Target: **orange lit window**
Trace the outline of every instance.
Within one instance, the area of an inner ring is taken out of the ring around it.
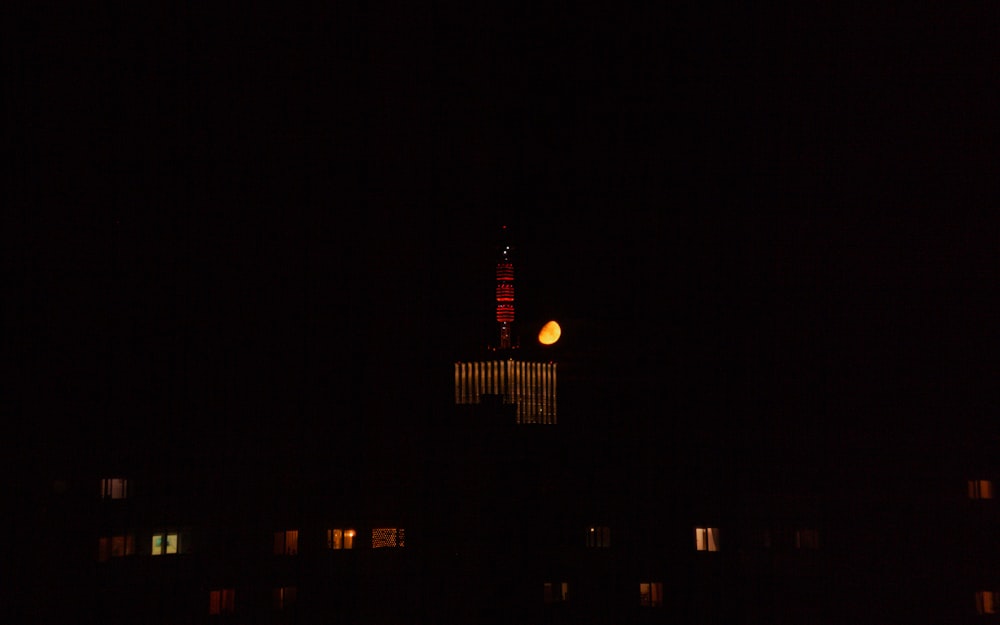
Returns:
[[[403,528],[374,528],[371,530],[372,538],[372,548],[384,548],[405,547],[405,532]]]
[[[123,499],[128,497],[128,480],[124,478],[105,478],[101,480],[101,499]]]
[[[588,529],[586,540],[587,547],[602,548],[606,548],[610,546],[610,529],[606,526],[593,526]]]
[[[274,533],[274,555],[297,555],[298,530],[285,530],[283,531],[278,531]]]
[[[980,614],[996,614],[998,610],[998,602],[1000,602],[1000,593],[993,591],[980,591],[976,593],[976,600],[977,612]]]
[[[179,553],[180,543],[180,535],[175,531],[170,533],[159,533],[153,534],[151,542],[151,555],[155,556],[164,555],[171,555]]]
[[[235,610],[235,589],[219,589],[210,591],[209,604],[209,615],[232,614]]]
[[[568,597],[568,582],[545,582],[543,586],[543,599],[546,604],[555,603],[559,603],[567,601]]]
[[[646,607],[658,607],[662,606],[662,582],[653,582],[649,583],[639,583],[640,601],[640,605]]]
[[[719,551],[719,529],[711,527],[695,527],[696,550],[700,551]]]
[[[991,480],[970,480],[968,483],[968,493],[970,499],[993,499],[992,484]]]
[[[134,554],[134,534],[106,537],[100,537],[98,540],[98,562],[106,562],[110,557],[122,557]]]
[[[281,587],[275,588],[273,594],[274,608],[279,610],[291,608],[296,603],[297,589],[295,586],[285,586]]]
[[[795,531],[795,546],[797,549],[814,550],[819,548],[819,534],[817,530],[813,529],[801,529]]]
[[[356,534],[355,529],[327,529],[327,548],[335,550],[346,549],[353,549],[353,540]]]

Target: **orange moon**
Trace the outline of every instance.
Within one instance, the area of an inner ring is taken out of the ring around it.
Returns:
[[[561,329],[559,325],[556,321],[549,321],[544,325],[539,333],[538,338],[539,342],[545,345],[551,345],[557,342],[561,335]]]

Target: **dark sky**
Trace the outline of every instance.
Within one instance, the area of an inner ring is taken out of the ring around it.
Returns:
[[[441,392],[448,393],[448,363],[494,337],[481,336],[497,227],[509,224],[518,250],[519,311],[526,325],[549,318],[566,320],[565,354],[587,355],[596,369],[622,376],[653,369],[636,387],[659,392],[672,371],[687,371],[704,388],[724,379],[735,394],[787,414],[846,411],[932,387],[935,406],[981,412],[995,369],[997,257],[997,16],[989,5],[797,8],[786,12],[692,6],[628,11],[617,4],[473,8],[439,4],[396,7],[339,3],[315,11],[242,4],[233,10],[32,4],[14,11],[4,49],[8,138],[14,157],[4,256],[13,284],[5,315],[14,357],[15,405],[37,425],[70,415],[79,423],[102,423],[130,415],[210,411],[212,406],[282,406],[295,413],[350,395],[405,406],[404,395],[445,370]]]

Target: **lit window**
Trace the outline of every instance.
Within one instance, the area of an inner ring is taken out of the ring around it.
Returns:
[[[798,549],[811,550],[815,550],[819,548],[819,534],[817,530],[813,529],[801,529],[795,531],[795,547]]]
[[[336,550],[353,548],[353,539],[356,534],[355,529],[327,529],[327,548]]]
[[[649,583],[639,583],[640,601],[640,605],[646,607],[658,607],[662,606],[662,582],[653,582]]]
[[[168,555],[177,554],[179,549],[180,537],[178,533],[161,533],[153,534],[151,544],[151,555],[155,556],[162,555]]]
[[[371,530],[372,538],[372,549],[379,548],[405,547],[404,537],[404,528],[374,528]]]
[[[274,555],[297,555],[298,530],[286,530],[284,531],[278,531],[274,533]]]
[[[550,582],[545,582],[543,586],[543,596],[545,604],[556,603],[566,602],[568,598],[568,582],[558,582],[554,583]]]
[[[610,531],[609,527],[603,526],[593,526],[595,527],[590,527],[587,533],[586,543],[587,547],[606,548],[610,546]]]
[[[101,499],[125,499],[128,495],[128,480],[123,478],[105,478],[101,480]]]
[[[232,614],[235,610],[235,589],[219,589],[210,591],[209,604],[209,615]]]
[[[110,557],[122,557],[134,554],[134,534],[106,537],[100,537],[98,540],[98,562],[106,562]]]
[[[990,480],[970,480],[968,483],[968,493],[970,499],[993,499],[992,484]]]
[[[976,593],[976,600],[977,612],[980,614],[993,614],[997,613],[998,606],[998,602],[1000,602],[1000,593],[993,591],[980,591]]]
[[[296,603],[297,589],[295,586],[286,586],[284,587],[279,587],[274,589],[273,596],[275,609],[281,610],[290,608]]]
[[[711,527],[695,527],[696,547],[698,551],[719,551],[719,529]]]

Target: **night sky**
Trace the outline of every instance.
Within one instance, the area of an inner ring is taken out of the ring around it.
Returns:
[[[607,406],[624,388],[650,399],[629,404],[643,411],[682,395],[684,405],[719,401],[788,426],[790,441],[835,435],[857,443],[903,428],[917,447],[938,439],[947,422],[996,420],[998,114],[996,12],[952,5],[774,10],[686,7],[627,10],[615,4],[470,8],[465,3],[393,6],[333,4],[317,11],[242,4],[229,10],[31,3],[8,26],[4,74],[11,180],[4,222],[8,290],[4,308],[11,412],[24,414],[24,454],[49,453],[144,423],[225,418],[242,428],[240,414],[278,414],[335,422],[348,406],[365,419],[400,424],[415,404],[448,400],[452,363],[495,339],[490,318],[493,250],[500,225],[509,225],[515,247],[522,341],[550,317],[563,322],[567,375],[607,381],[592,389]]]

